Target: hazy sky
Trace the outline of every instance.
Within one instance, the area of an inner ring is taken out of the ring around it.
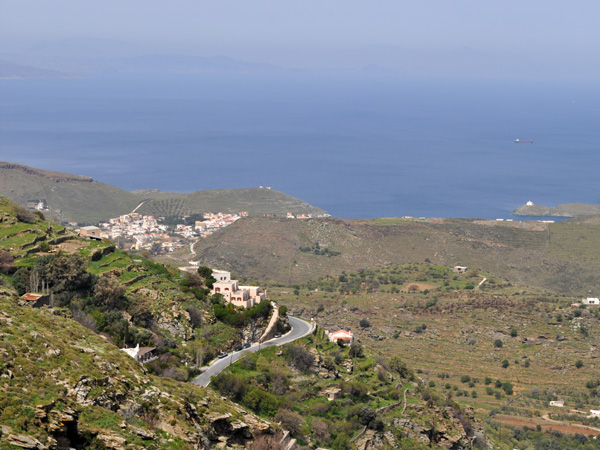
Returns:
[[[566,73],[584,70],[592,79],[596,74],[600,42],[600,2],[592,0],[566,2],[562,0],[506,0],[499,2],[480,0],[242,0],[172,0],[105,0],[93,2],[80,0],[0,0],[0,51],[8,53],[36,43],[71,38],[98,38],[124,41],[133,46],[121,46],[120,51],[137,48],[144,52],[168,52],[207,55],[226,54],[237,58],[282,64],[293,67],[340,67],[371,63],[398,68],[399,64],[394,58],[401,58],[408,52],[417,52],[433,57],[459,52],[459,57],[481,58],[488,65],[512,60],[520,64],[528,61],[544,70],[555,69]]]

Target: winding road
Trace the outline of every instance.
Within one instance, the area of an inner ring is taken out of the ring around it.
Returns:
[[[311,333],[314,328],[314,324],[293,316],[288,316],[290,324],[292,328],[289,332],[279,338],[274,338],[260,344],[254,344],[249,348],[239,351],[230,353],[227,357],[221,359],[217,359],[201,374],[192,381],[193,384],[199,385],[205,387],[209,385],[212,377],[218,374],[228,366],[242,357],[245,352],[255,352],[263,348],[275,345],[282,345],[293,341],[303,337]]]

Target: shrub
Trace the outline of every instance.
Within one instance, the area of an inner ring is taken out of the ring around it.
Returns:
[[[276,422],[280,422],[284,429],[289,430],[291,434],[295,437],[297,437],[301,435],[304,422],[303,418],[297,413],[286,409],[280,409],[275,416],[274,419]]]
[[[471,381],[471,377],[468,375],[465,375],[461,376],[461,382],[463,383],[467,383]]]
[[[25,208],[16,205],[14,212],[14,213],[16,217],[20,222],[31,223],[35,223],[37,220],[37,216],[31,211]]]
[[[494,346],[496,348],[502,348],[503,346],[503,341],[501,339],[497,339],[496,341],[495,339]]]
[[[503,368],[507,368],[509,365],[509,361],[506,359],[504,359],[501,364]]]
[[[350,347],[349,352],[349,356],[359,358],[364,356],[364,352],[362,346],[359,342],[353,342]]]
[[[575,363],[575,367],[579,369],[579,368],[583,367],[584,364],[583,364],[582,360],[577,360]]]
[[[510,331],[510,336],[513,337],[517,337],[518,333],[517,329],[513,327],[512,327]]]
[[[367,318],[363,318],[362,320],[361,318],[359,325],[363,328],[367,328],[371,326],[370,322]]]
[[[304,372],[308,370],[312,365],[314,361],[313,357],[305,348],[300,345],[292,345],[287,351],[287,358],[295,368],[299,370]]]

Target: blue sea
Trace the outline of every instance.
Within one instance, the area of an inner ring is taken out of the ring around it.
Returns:
[[[363,218],[399,216],[510,218],[513,210],[528,201],[549,206],[570,202],[600,203],[600,88],[596,85],[495,80],[479,81],[353,76],[283,75],[274,76],[218,75],[170,76],[106,76],[90,79],[56,80],[0,80],[0,159],[40,168],[80,174],[129,190],[152,188],[184,192],[199,190],[269,186],[324,209],[337,218]],[[533,139],[534,144],[514,144],[515,139]]]

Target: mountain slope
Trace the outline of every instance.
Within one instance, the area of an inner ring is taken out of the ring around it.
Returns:
[[[85,224],[92,224],[129,213],[143,203],[137,212],[159,216],[179,216],[208,212],[236,212],[246,211],[251,215],[271,214],[285,216],[287,212],[318,215],[327,214],[324,210],[312,206],[300,200],[277,191],[266,188],[197,191],[189,194],[148,190],[129,192],[113,186],[96,181],[89,177],[38,169],[10,162],[0,162],[0,196],[5,196],[24,206],[34,207],[41,202],[52,216],[61,221],[74,221]]]
[[[153,442],[161,448],[181,448],[186,444],[205,448],[220,439],[232,443],[244,443],[253,435],[268,431],[270,426],[204,389],[190,384],[148,375],[139,363],[101,337],[84,328],[74,321],[48,311],[19,306],[5,294],[0,299],[0,354],[2,358],[0,396],[1,447],[11,444],[28,448],[146,448],[148,442]]]
[[[593,223],[573,223],[569,221],[553,224],[534,222],[500,222],[485,220],[447,219],[414,220],[392,219],[357,220],[315,219],[305,221],[255,217],[240,221],[197,243],[194,250],[203,263],[242,274],[250,278],[290,284],[380,265],[430,261],[435,264],[477,267],[515,282],[563,293],[586,294],[597,289],[596,275],[600,269],[600,258],[595,250],[600,243],[600,225]]]

